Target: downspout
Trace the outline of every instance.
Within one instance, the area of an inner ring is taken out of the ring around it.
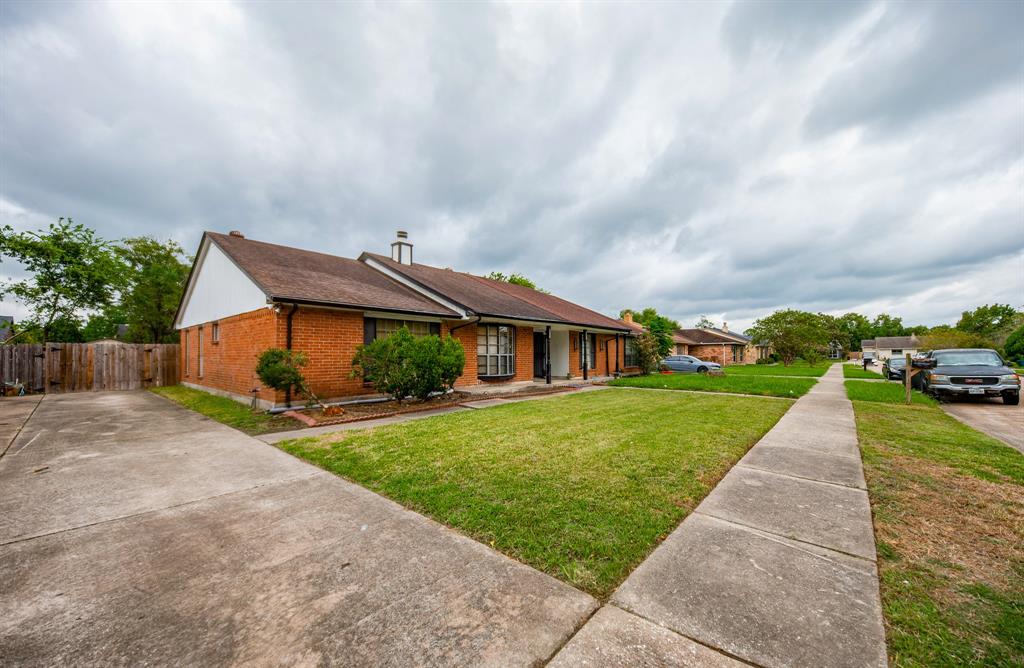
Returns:
[[[289,352],[292,350],[293,328],[293,318],[299,307],[297,303],[292,303],[292,307],[288,313],[286,321],[286,348]],[[291,386],[286,389],[286,406],[290,407],[292,400]]]
[[[545,360],[546,384],[550,385],[552,382],[550,348],[550,338],[551,328],[548,324],[545,331]]]

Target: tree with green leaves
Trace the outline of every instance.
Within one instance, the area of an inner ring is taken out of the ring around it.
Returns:
[[[517,273],[512,273],[508,275],[501,272],[493,271],[485,277],[497,281],[523,286],[546,294],[550,294],[548,291],[538,287],[532,280],[521,274]]]
[[[781,310],[756,321],[751,328],[747,330],[747,334],[757,341],[769,344],[780,357],[786,367],[792,364],[798,357],[820,355],[822,349],[827,347],[835,332],[823,315],[795,310]]]
[[[903,336],[907,334],[901,318],[882,313],[876,316],[872,323],[872,338]]]
[[[620,320],[628,312],[633,314],[633,321],[645,327],[656,339],[661,357],[671,354],[673,350],[673,333],[680,328],[679,322],[660,314],[652,306],[639,311],[628,309],[620,311]]]
[[[11,258],[21,263],[32,274],[28,278],[18,281],[9,281],[2,289],[2,294],[11,293],[28,306],[44,340],[50,340],[54,326],[59,320],[77,320],[80,311],[101,309],[112,302],[121,284],[123,274],[120,263],[110,245],[95,235],[91,229],[62,217],[45,231],[15,233],[9,225],[0,232],[0,256]]]
[[[707,315],[702,314],[696,323],[694,327],[698,329],[715,329],[716,327],[715,323],[706,316]]]
[[[989,339],[977,333],[968,332],[946,325],[940,325],[930,329],[928,333],[921,337],[921,348],[927,350],[958,348],[995,348],[995,344]]]
[[[846,351],[859,351],[863,340],[872,339],[874,335],[871,321],[863,315],[855,312],[850,312],[836,318],[836,322],[841,333],[839,342]]]
[[[971,334],[976,334],[990,340],[996,339],[1000,333],[1012,331],[1022,315],[1010,305],[998,304],[984,305],[970,311],[964,311],[956,325],[956,329]]]
[[[1014,361],[1017,365],[1024,364],[1024,325],[1009,335],[1004,346],[1004,354],[1007,359]]]
[[[178,339],[174,327],[174,318],[189,271],[188,258],[180,246],[174,241],[161,242],[151,237],[135,237],[122,240],[114,250],[126,268],[125,285],[121,295],[119,309],[128,327],[127,338],[133,342],[172,343]]]

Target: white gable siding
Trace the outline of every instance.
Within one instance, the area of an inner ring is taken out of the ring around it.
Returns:
[[[191,287],[177,324],[179,329],[255,310],[266,306],[267,300],[263,291],[228,258],[219,247],[208,241],[204,246],[191,283]]]

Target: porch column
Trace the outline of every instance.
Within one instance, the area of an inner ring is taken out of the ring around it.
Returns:
[[[621,373],[619,358],[620,349],[619,348],[619,334],[615,334],[615,370],[616,374]]]
[[[546,384],[550,385],[552,381],[551,370],[550,343],[550,339],[551,327],[546,325],[545,335],[544,362],[545,366]]]
[[[582,336],[581,349],[582,355],[583,379],[588,380],[589,353],[589,336],[587,331],[583,329]]]

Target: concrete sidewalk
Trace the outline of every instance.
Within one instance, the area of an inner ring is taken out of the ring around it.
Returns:
[[[859,454],[852,406],[845,394],[841,367],[835,364],[819,381],[734,468],[686,520],[652,554],[617,590],[610,601],[559,653],[551,665],[742,665],[734,659],[760,666],[885,666],[887,662],[870,508]]]
[[[35,408],[0,464],[0,665],[314,665],[385,666],[433,665],[532,666],[548,660],[599,605],[591,597],[395,503],[146,391],[49,395]],[[30,405],[4,404],[4,408],[24,418]]]

